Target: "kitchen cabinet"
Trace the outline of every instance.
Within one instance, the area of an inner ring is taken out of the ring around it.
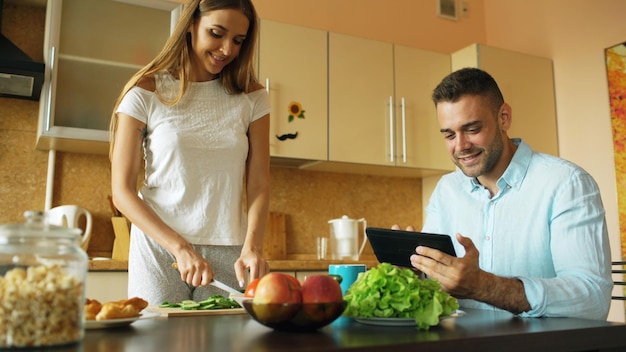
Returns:
[[[445,171],[453,170],[453,165],[446,153],[439,130],[434,106],[430,99],[431,91],[442,78],[450,72],[450,56],[387,43],[330,32],[329,39],[329,160],[334,161]]]
[[[96,299],[103,303],[111,301],[115,301],[128,298],[128,271],[89,271],[87,275],[85,296],[87,298]]]
[[[42,90],[36,148],[44,150],[53,149],[63,151],[108,154],[109,123],[114,103],[127,80],[143,66],[156,56],[165,43],[177,18],[182,5],[162,0],[56,0],[47,2],[46,29],[44,52],[46,67],[46,76]]]
[[[259,78],[269,92],[271,109],[270,140],[270,156],[276,157],[317,160],[326,160],[328,151],[327,136],[328,127],[327,112],[327,32],[319,30],[262,19],[260,29],[259,54]],[[301,107],[301,112],[288,109],[295,103],[295,107]],[[283,138],[288,135],[295,136],[295,138]]]
[[[393,48],[392,44],[330,32],[329,38],[329,160],[333,161],[394,166],[395,150],[389,147],[394,138],[393,121],[394,115]]]
[[[404,46],[394,45],[394,64],[396,117],[394,121],[396,125],[396,166],[446,171],[452,171],[454,167],[445,147],[436,114],[436,110],[431,98],[432,91],[446,75],[450,73],[450,55],[432,52]]]
[[[555,99],[552,62],[550,59],[525,54],[479,44],[473,44],[452,54],[452,69],[456,70],[465,67],[475,67],[483,69],[493,76],[502,91],[505,101],[511,105],[513,116],[512,126],[508,133],[509,137],[522,137],[534,150],[558,156],[558,148]]]

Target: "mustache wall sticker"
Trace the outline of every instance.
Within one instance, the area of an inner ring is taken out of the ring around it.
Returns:
[[[293,139],[297,138],[298,134],[298,132],[294,132],[296,133],[288,133],[280,135],[276,135],[276,138],[281,141],[284,141],[288,139]]]

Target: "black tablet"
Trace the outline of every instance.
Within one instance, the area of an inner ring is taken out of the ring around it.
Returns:
[[[457,256],[450,236],[446,235],[407,231],[368,227],[366,230],[367,237],[379,262],[387,262],[394,265],[405,267],[411,267],[410,256],[415,253],[416,246],[424,246],[437,249],[450,255]]]

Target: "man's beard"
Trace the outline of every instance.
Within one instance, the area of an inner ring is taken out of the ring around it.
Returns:
[[[460,161],[456,154],[453,161],[466,176],[471,177],[478,177],[491,171],[495,166],[502,154],[504,147],[500,130],[498,129],[492,144],[487,147],[489,148],[478,148],[476,149],[482,153],[478,157],[482,159],[477,165],[467,166]],[[468,153],[463,153],[469,155],[474,154],[475,150],[474,148]]]

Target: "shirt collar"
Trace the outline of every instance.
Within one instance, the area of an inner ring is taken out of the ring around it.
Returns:
[[[503,188],[507,187],[519,189],[527,172],[533,152],[529,145],[520,138],[511,138],[512,142],[518,147],[509,165],[497,182],[498,188],[502,190]],[[467,177],[470,182],[471,192],[482,189],[482,186],[475,177]]]

